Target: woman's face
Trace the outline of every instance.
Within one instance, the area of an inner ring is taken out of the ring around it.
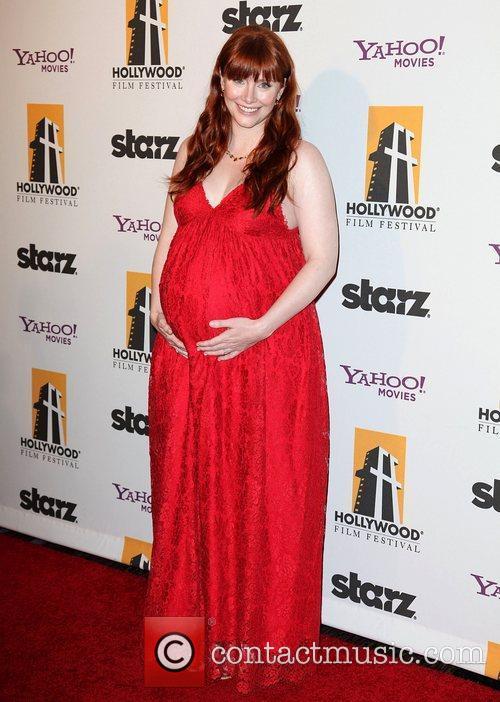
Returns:
[[[262,77],[257,81],[251,76],[245,79],[233,80],[221,76],[221,86],[224,90],[223,92],[225,103],[233,119],[242,127],[253,127],[266,119],[273,109],[276,99],[280,97],[284,89],[278,81],[268,82]]]

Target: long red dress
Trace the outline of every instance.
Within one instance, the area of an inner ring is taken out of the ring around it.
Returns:
[[[236,317],[257,318],[266,312],[305,263],[298,228],[289,229],[281,207],[258,214],[244,207],[246,192],[244,182],[229,192],[217,206],[210,205],[201,181],[173,201],[178,228],[172,239],[160,280],[160,301],[167,321],[188,350],[188,359],[174,350],[159,332],[156,336],[152,354],[149,385],[149,432],[152,499],[153,545],[144,616],[205,616],[208,648],[217,644],[260,646],[264,657],[266,641],[272,654],[319,642],[323,550],[329,453],[329,414],[323,345],[315,304],[310,304],[267,337],[231,359],[221,361],[196,349],[195,343],[223,333],[224,327],[208,327],[209,320]],[[236,681],[236,690],[243,693],[283,680],[300,681],[312,666],[247,662],[217,666],[207,654],[205,664],[207,682],[229,673]]]

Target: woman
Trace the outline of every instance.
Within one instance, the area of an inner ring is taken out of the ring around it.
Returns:
[[[329,415],[322,340],[314,300],[335,274],[338,255],[338,232],[334,194],[328,170],[318,149],[301,138],[295,111],[297,89],[293,61],[279,35],[258,25],[235,30],[220,52],[213,71],[209,96],[192,136],[182,142],[173,169],[160,238],[153,261],[151,319],[156,331],[149,384],[149,427],[152,495],[153,543],[145,616],[205,616],[208,646],[206,672],[208,680],[232,677],[241,693],[285,679],[300,680],[307,669],[301,664],[255,663],[246,654],[238,664],[224,663],[218,646],[256,646],[277,656],[280,648],[311,644],[318,641],[320,623],[322,559],[329,450]]]

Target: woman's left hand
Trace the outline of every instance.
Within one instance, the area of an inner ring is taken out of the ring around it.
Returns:
[[[256,319],[239,317],[235,318],[212,320],[208,323],[212,327],[229,327],[225,331],[210,339],[197,342],[196,346],[198,350],[202,352],[206,355],[214,355],[219,356],[218,361],[227,360],[233,358],[251,346],[266,338],[270,335],[260,318]]]

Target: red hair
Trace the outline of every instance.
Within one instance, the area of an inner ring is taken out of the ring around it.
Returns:
[[[229,79],[245,79],[252,75],[257,82],[262,72],[263,80],[286,83],[282,96],[266,119],[263,136],[249,158],[243,170],[245,174],[245,186],[249,193],[249,207],[260,213],[269,197],[271,211],[281,203],[287,193],[287,174],[295,164],[296,160],[290,165],[291,156],[301,138],[301,130],[295,111],[296,107],[297,85],[293,61],[283,40],[273,31],[263,26],[251,25],[238,28],[225,43],[216,60],[210,83],[210,91],[193,133],[187,141],[187,158],[184,168],[169,178],[169,195],[184,192],[206,177],[220,160],[227,149],[230,132],[231,116],[225,104],[221,90],[219,73]]]

